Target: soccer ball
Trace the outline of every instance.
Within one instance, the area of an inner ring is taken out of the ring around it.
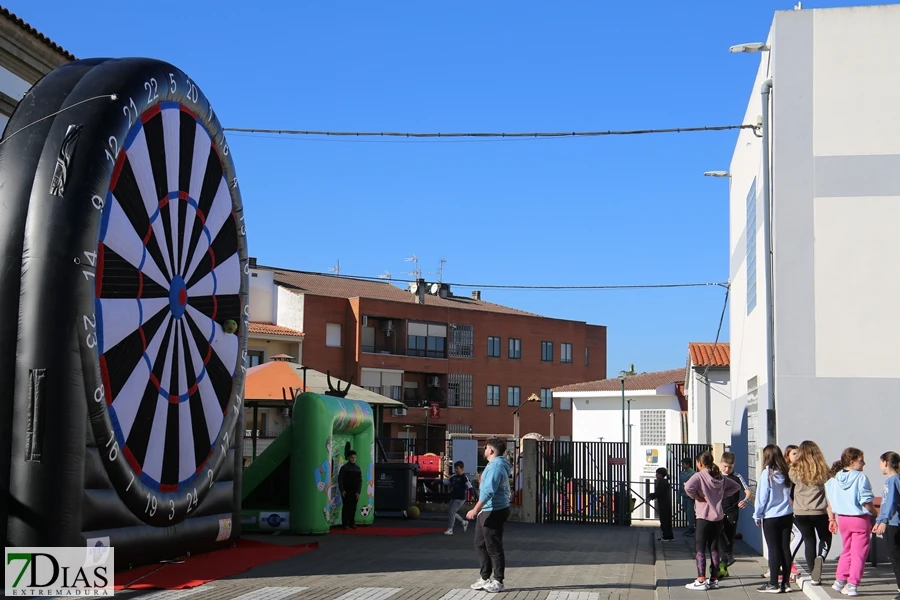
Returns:
[[[229,319],[224,322],[222,326],[225,333],[230,334],[234,334],[237,330],[238,327],[236,321]]]
[[[360,513],[363,518],[368,517],[371,511],[371,506],[369,505],[365,505],[360,509]]]

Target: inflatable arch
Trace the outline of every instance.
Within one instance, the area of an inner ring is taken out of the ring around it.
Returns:
[[[192,80],[174,66],[147,58],[79,60],[57,68],[32,87],[17,107],[0,140],[0,322],[0,499],[7,546],[115,546],[118,565],[125,568],[234,544],[239,535],[244,373],[246,369],[249,273],[242,204],[230,150],[210,103]]]
[[[362,471],[363,483],[355,518],[355,524],[371,524],[374,520],[374,423],[372,409],[368,403],[326,395],[303,393],[295,399],[292,423],[257,458],[244,472],[242,523],[247,530],[264,530],[283,529],[299,534],[326,534],[332,526],[341,525],[342,499],[338,489],[338,472],[346,462],[346,453],[351,449],[357,452],[357,463]]]

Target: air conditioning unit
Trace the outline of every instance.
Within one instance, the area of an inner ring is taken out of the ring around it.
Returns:
[[[428,387],[440,387],[440,378],[437,376],[431,376],[433,377],[428,377],[426,380]]]
[[[368,317],[367,315],[363,315],[362,317],[361,324],[362,327],[367,327],[368,325]]]
[[[396,408],[392,410],[392,415],[395,417],[407,416],[407,409],[405,408]]]

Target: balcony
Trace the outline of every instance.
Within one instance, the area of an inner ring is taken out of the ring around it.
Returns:
[[[442,360],[447,359],[447,324],[412,322],[397,318],[365,316],[363,320],[360,351],[366,354],[376,354],[436,359]]]

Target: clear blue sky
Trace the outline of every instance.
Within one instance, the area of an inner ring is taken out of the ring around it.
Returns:
[[[457,131],[569,131],[739,124],[748,101],[760,56],[728,54],[730,44],[765,40],[775,10],[792,9],[796,0],[656,2],[270,2],[130,2],[39,0],[8,0],[4,5],[80,58],[99,56],[149,56],[180,66],[204,91],[224,126],[332,130]],[[376,276],[388,270],[398,279],[412,266],[403,259],[417,254],[427,275],[446,257],[444,281],[466,283],[581,285],[726,281],[728,276],[727,182],[701,176],[705,170],[727,170],[737,132],[602,138],[483,142],[332,141],[233,134],[229,136],[246,208],[249,250],[261,263],[322,272],[340,260],[342,274]],[[485,290],[482,298],[546,315],[608,325],[608,375],[635,363],[639,372],[684,367],[688,341],[711,341],[715,335],[725,291],[716,288],[575,292],[514,292]],[[805,1],[804,8],[873,3]]]

